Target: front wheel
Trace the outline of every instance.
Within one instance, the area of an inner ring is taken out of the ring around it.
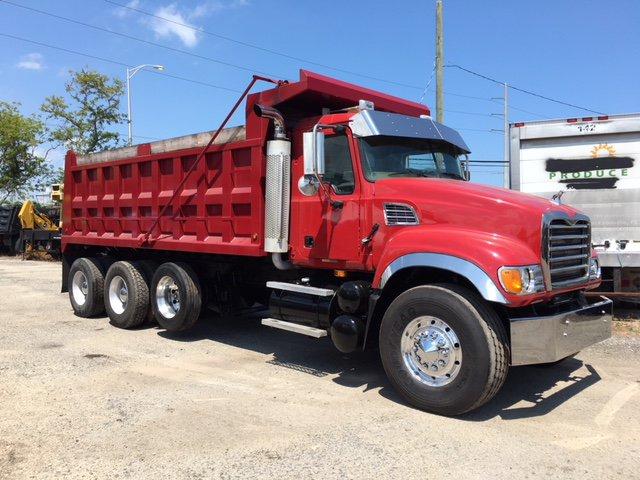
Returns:
[[[389,379],[398,392],[411,404],[421,409],[444,415],[458,415],[477,408],[492,398],[502,386],[507,376],[509,353],[504,326],[495,312],[473,291],[454,285],[427,285],[413,288],[399,295],[391,304],[385,313],[380,328],[380,352],[383,365]]]

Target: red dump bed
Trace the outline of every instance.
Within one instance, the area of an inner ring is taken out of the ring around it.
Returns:
[[[253,112],[253,103],[276,107],[282,112],[289,127],[304,118],[319,116],[323,108],[336,109],[357,105],[359,98],[375,101],[376,109],[413,115],[429,113],[424,106],[302,70],[300,81],[251,95],[247,98],[246,126],[224,129],[171,202],[174,192],[204,146],[209,142],[212,132],[208,132],[81,156],[69,151],[65,160],[65,190],[63,214],[63,252],[69,245],[78,244],[112,247],[127,247],[252,256],[263,256],[265,149],[270,120],[258,118]],[[170,202],[160,221],[156,222],[159,212]],[[147,241],[143,243],[144,236],[152,228]]]

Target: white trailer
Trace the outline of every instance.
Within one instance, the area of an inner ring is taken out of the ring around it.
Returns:
[[[640,114],[604,116],[512,123],[509,130],[510,146],[510,182],[513,189],[542,196],[574,206],[590,216],[592,221],[592,243],[598,252],[605,282],[602,287],[608,291],[640,293]]]

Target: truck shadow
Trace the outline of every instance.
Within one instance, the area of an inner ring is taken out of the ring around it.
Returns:
[[[327,338],[319,340],[262,326],[258,320],[263,316],[255,312],[240,317],[224,318],[207,313],[195,327],[187,332],[175,333],[160,330],[157,334],[169,340],[181,342],[212,341],[273,356],[266,362],[276,367],[290,369],[317,377],[333,376],[332,381],[341,386],[367,390],[378,389],[381,396],[412,409],[394,390],[387,379],[377,352],[371,351],[342,354],[336,350]],[[512,367],[503,388],[489,403],[474,411],[459,417],[463,420],[481,422],[497,417],[510,420],[543,416],[568,401],[599,381],[601,377],[593,366],[572,358],[552,367],[538,367],[534,366]]]
[[[535,366],[512,367],[504,386],[494,399],[480,408],[460,418],[471,421],[484,421],[498,416],[504,420],[511,420],[536,417],[545,415],[576,396],[601,380],[601,376],[593,366],[575,358],[570,358],[556,365],[547,367]]]

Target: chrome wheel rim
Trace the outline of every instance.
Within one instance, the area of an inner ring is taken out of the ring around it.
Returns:
[[[462,363],[462,348],[455,332],[447,323],[437,317],[427,316],[421,316],[411,321],[405,328],[402,335],[401,348],[404,363],[413,376],[421,382],[431,387],[440,387],[448,384],[454,380],[460,371]]]
[[[117,314],[122,314],[126,309],[128,302],[128,288],[126,282],[123,277],[116,275],[111,280],[109,286],[109,302],[112,310]]]
[[[73,298],[76,304],[80,306],[84,305],[87,299],[88,293],[88,281],[86,275],[82,271],[78,270],[75,273],[72,279],[72,292]]]
[[[180,293],[179,288],[174,279],[170,276],[163,276],[159,281],[156,288],[156,303],[158,310],[164,318],[172,318],[180,311]]]

